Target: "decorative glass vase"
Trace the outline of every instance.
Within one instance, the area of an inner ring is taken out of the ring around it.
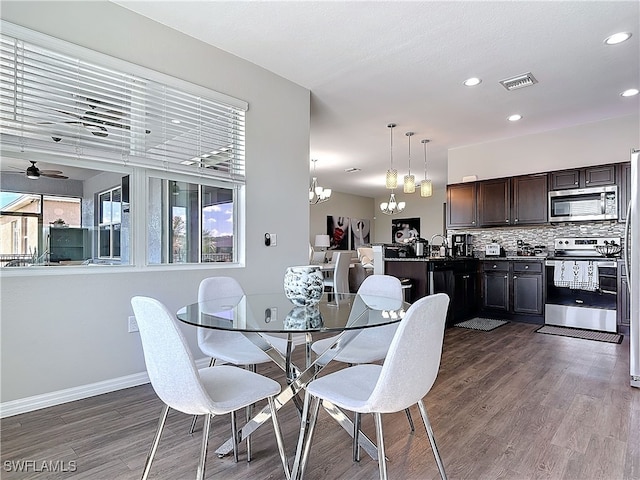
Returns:
[[[317,328],[322,325],[323,321],[320,311],[317,306],[298,306],[293,308],[285,318],[284,323],[285,328],[290,329],[296,329],[303,330],[311,328]]]
[[[286,269],[284,280],[284,290],[287,297],[295,306],[311,306],[315,305],[319,302],[324,290],[323,279],[323,275],[318,265],[308,265],[306,266],[293,266]]]

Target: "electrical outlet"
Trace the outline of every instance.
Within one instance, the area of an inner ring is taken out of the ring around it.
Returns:
[[[128,319],[128,331],[129,333],[138,332],[139,330],[137,322],[135,316],[129,316]]]

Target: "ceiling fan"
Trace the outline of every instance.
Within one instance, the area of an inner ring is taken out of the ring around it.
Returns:
[[[59,179],[68,179],[68,176],[63,175],[63,172],[58,170],[43,170],[39,169],[36,165],[36,161],[30,161],[31,165],[26,170],[26,174],[27,178],[32,179],[38,179],[41,177],[45,177]]]
[[[51,124],[62,123],[68,125],[80,126],[84,128],[93,135],[103,138],[109,136],[109,131],[107,127],[111,127],[123,130],[130,130],[130,126],[121,121],[124,116],[124,112],[117,110],[115,106],[103,101],[88,98],[81,104],[89,109],[81,113],[74,113],[62,110],[56,110],[56,112],[73,118],[73,120],[67,120],[59,122],[41,122],[41,124]],[[54,134],[51,138],[56,142],[62,141],[62,137]],[[148,129],[144,131],[149,134],[152,132]]]

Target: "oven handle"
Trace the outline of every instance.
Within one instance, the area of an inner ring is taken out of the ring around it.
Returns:
[[[609,267],[616,268],[617,266],[617,261],[599,260],[589,260],[585,259],[584,261],[592,261],[596,266],[601,267]],[[573,259],[569,260],[546,260],[545,263],[546,266],[555,266],[559,264],[564,261],[565,262],[582,261],[580,260]]]

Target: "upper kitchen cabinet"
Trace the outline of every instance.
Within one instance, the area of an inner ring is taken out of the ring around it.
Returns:
[[[589,167],[578,169],[567,170],[551,172],[550,187],[553,190],[557,190],[581,188],[596,186],[612,185],[616,184],[616,164],[612,165],[605,165]]]
[[[548,192],[547,186],[548,180],[548,174],[542,174],[522,176],[512,178],[512,188],[513,200],[511,208],[511,213],[512,223],[516,225],[527,224],[527,225],[548,223],[548,208],[547,204]]]
[[[625,222],[627,217],[627,207],[631,198],[631,162],[626,162],[619,165],[620,193],[620,200],[618,204],[619,210],[618,220],[621,222]]]
[[[487,180],[478,183],[478,218],[480,227],[499,226],[510,225],[510,209],[511,183],[509,178],[505,179]]]
[[[446,220],[447,228],[456,229],[454,228],[473,227],[477,227],[477,211],[476,182],[471,183],[466,183],[450,185],[447,188],[447,201],[446,212],[447,216]]]
[[[478,183],[478,211],[479,225],[483,227],[513,225],[519,225],[542,224],[547,222],[548,215],[547,204],[547,174],[538,174],[502,179],[482,181]]]

